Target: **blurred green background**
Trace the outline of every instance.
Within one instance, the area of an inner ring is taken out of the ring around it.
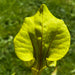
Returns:
[[[71,34],[71,45],[69,51],[65,57],[59,61],[57,65],[58,69],[57,75],[75,75],[75,0],[0,0],[0,75],[31,75],[31,71],[30,69],[25,67],[23,62],[19,59],[17,57],[15,53],[13,43],[13,39],[18,32],[20,28],[23,23],[25,17],[31,16],[34,15],[42,3],[44,3],[48,6],[49,10],[53,13],[52,14],[56,16],[57,18],[62,19],[64,20]],[[43,71],[43,75],[50,75],[50,69],[48,68]]]

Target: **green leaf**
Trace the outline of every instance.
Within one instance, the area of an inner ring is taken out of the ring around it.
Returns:
[[[67,27],[63,21],[59,19],[52,15],[52,14],[48,9],[45,4],[42,4],[40,8],[35,15],[30,17],[26,17],[21,29],[20,30],[14,39],[14,41],[15,51],[18,57],[25,62],[27,63],[25,64],[30,64],[28,63],[32,64],[29,66],[34,66],[36,68],[40,70],[40,69],[46,65],[46,62],[50,62],[47,64],[50,65],[49,63],[51,62],[55,62],[65,56],[66,53],[68,52],[70,44],[70,34],[67,28]]]

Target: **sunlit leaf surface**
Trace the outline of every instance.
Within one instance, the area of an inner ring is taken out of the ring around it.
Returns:
[[[17,56],[27,64],[29,65],[27,66],[33,66],[34,63],[34,66],[38,69],[40,69],[47,64],[48,65],[50,64],[48,63],[52,64],[51,62],[55,62],[63,57],[64,57],[64,55],[68,52],[70,44],[70,34],[64,22],[61,20],[52,15],[52,14],[48,9],[45,4],[42,4],[40,8],[35,15],[30,17],[26,17],[21,29],[20,30],[14,39],[15,53],[16,51]]]

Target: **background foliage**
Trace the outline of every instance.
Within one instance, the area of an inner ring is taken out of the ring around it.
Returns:
[[[16,35],[20,28],[23,23],[25,17],[34,15],[42,3],[45,3],[48,7],[49,9],[56,17],[64,20],[71,34],[71,44],[70,49],[66,56],[62,59],[59,62],[58,60],[57,68],[58,66],[58,71],[57,75],[75,75],[75,0],[0,0],[0,75],[31,75],[31,71],[30,69],[25,67],[23,62],[19,59],[17,57],[14,50],[13,41],[14,36]],[[50,69],[52,68],[47,68],[43,71],[43,75],[50,75]]]

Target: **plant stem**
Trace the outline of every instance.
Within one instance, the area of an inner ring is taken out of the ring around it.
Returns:
[[[35,75],[41,75],[41,71],[38,71],[32,70],[32,74]]]

